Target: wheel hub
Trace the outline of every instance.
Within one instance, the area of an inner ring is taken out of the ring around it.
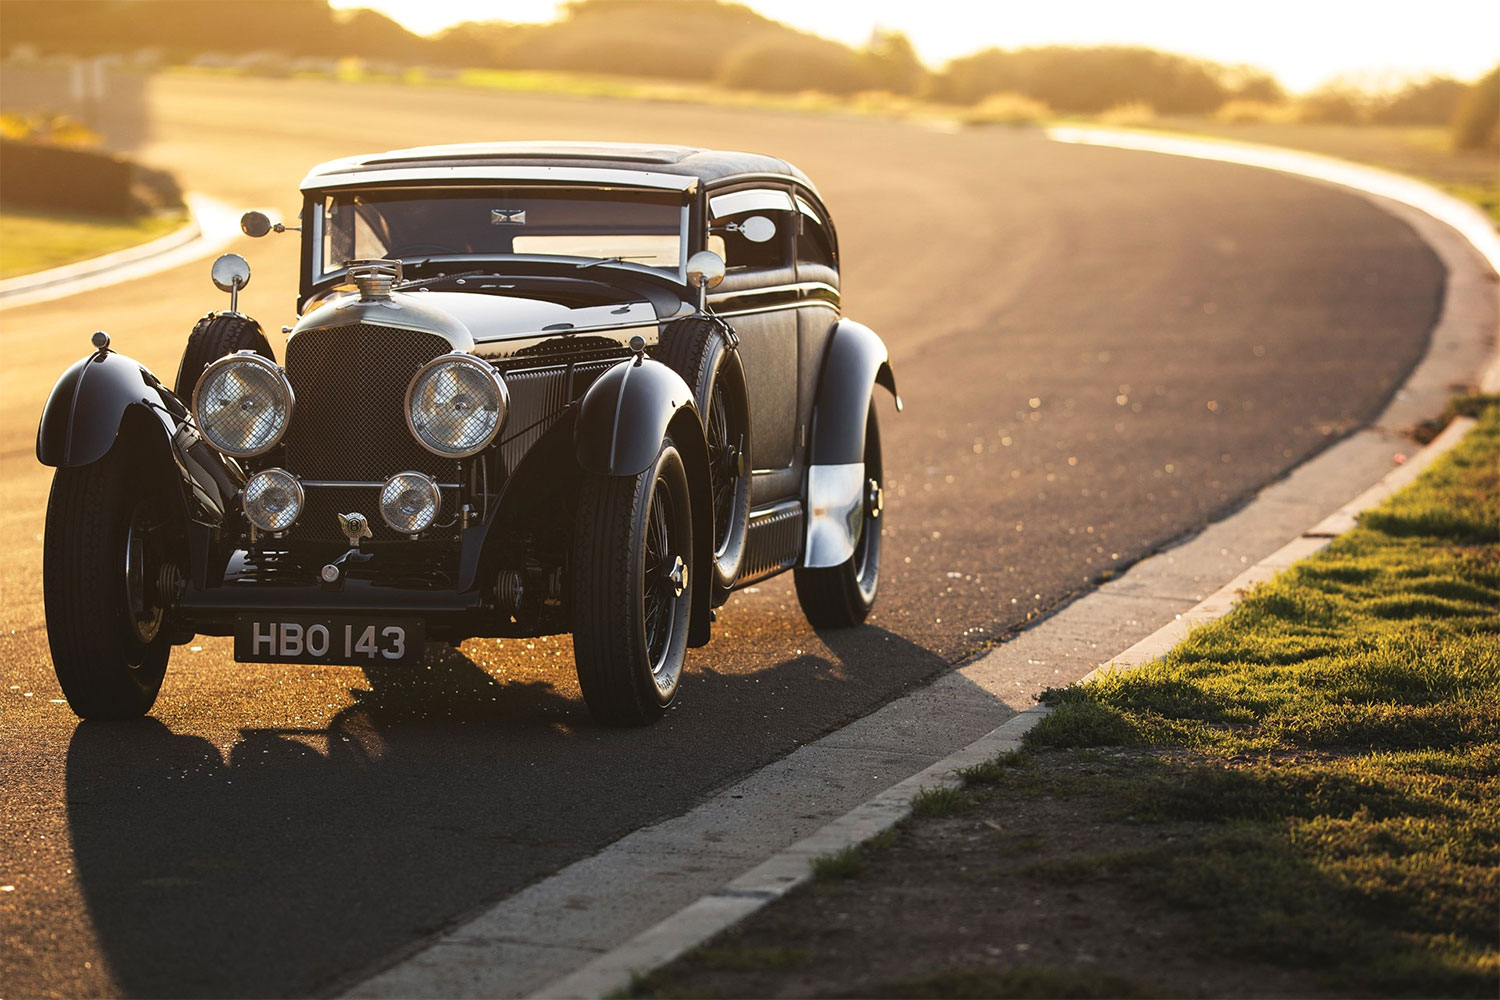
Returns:
[[[154,529],[143,509],[139,507],[133,514],[127,530],[125,550],[125,580],[128,611],[136,638],[142,643],[148,644],[156,638],[163,618],[162,595],[166,585],[170,585],[170,578],[163,576],[164,567],[157,549]]]
[[[868,516],[872,518],[878,518],[884,510],[884,497],[882,485],[876,480],[871,479],[867,482],[865,502],[865,509]]]
[[[686,591],[688,570],[685,564],[680,556],[675,556],[669,569],[666,574],[666,579],[672,590],[674,595],[679,597]]]

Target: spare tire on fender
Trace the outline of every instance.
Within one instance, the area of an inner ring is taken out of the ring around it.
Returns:
[[[251,350],[270,360],[275,361],[272,349],[258,322],[242,314],[231,312],[210,312],[196,323],[188,339],[174,386],[174,393],[185,402],[189,402],[194,388],[204,369],[211,363],[227,355],[243,350]]]

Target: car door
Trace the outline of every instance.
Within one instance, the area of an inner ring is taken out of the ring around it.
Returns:
[[[794,196],[797,213],[796,224],[795,263],[799,296],[798,320],[799,340],[799,424],[811,428],[812,411],[829,339],[840,317],[839,280],[836,235],[824,209],[811,193],[798,189]]]
[[[796,233],[796,209],[789,188],[759,184],[709,192],[709,247],[725,259],[726,276],[710,299],[716,312],[730,322],[740,339],[739,350],[745,368],[751,427],[752,503],[757,506],[799,494],[799,467],[795,465],[804,429],[799,422],[799,329],[794,252]],[[768,219],[776,226],[769,239],[759,241],[748,238],[740,227],[756,216]]]

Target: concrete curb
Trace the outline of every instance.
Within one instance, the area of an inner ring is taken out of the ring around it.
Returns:
[[[190,221],[178,230],[143,244],[68,265],[0,281],[0,311],[62,298],[148,275],[204,257],[220,249],[239,235],[238,216],[229,205],[207,196],[189,192],[184,199],[190,211]]]
[[[742,918],[808,876],[811,859],[867,838],[904,816],[917,789],[951,780],[951,771],[1013,747],[1045,709],[1030,706],[1029,692],[1082,677],[1101,663],[1119,661],[1160,629],[1176,627],[1202,603],[1223,603],[1251,566],[1297,558],[1285,543],[1288,525],[1317,524],[1290,544],[1321,547],[1332,532],[1327,512],[1350,516],[1360,499],[1348,501],[1351,484],[1386,483],[1393,454],[1406,451],[1410,427],[1442,410],[1457,383],[1469,384],[1480,370],[1500,382],[1494,276],[1465,239],[1424,212],[1369,194],[1382,209],[1406,220],[1440,257],[1448,275],[1443,307],[1424,357],[1375,422],[1305,462],[1232,515],[1148,559],[957,669],[734,783],[682,815],[639,829],[407,950],[345,988],[347,996],[595,996],[611,992]],[[1395,475],[1411,477],[1421,466],[1408,460]]]
[[[923,789],[961,785],[959,771],[1021,747],[1025,734],[1051,712],[1047,706],[1037,706],[1020,713],[975,742],[893,786],[727,884],[571,974],[533,994],[538,998],[589,998],[605,996],[629,986],[632,978],[662,967],[810,879],[814,860],[855,846],[887,830],[910,814],[912,799]],[[1330,516],[1255,565],[1175,620],[1088,673],[1079,684],[1107,674],[1134,670],[1162,657],[1196,628],[1227,615],[1250,590],[1325,547],[1355,524],[1356,517],[1415,480],[1427,467],[1458,444],[1478,421],[1465,417],[1456,419],[1419,453]]]

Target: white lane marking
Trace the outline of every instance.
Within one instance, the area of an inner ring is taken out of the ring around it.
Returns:
[[[71,296],[150,275],[195,261],[218,251],[240,236],[238,212],[230,205],[205,195],[190,193],[184,196],[192,218],[191,222],[175,232],[144,244],[35,274],[19,276],[0,282],[0,311]]]

